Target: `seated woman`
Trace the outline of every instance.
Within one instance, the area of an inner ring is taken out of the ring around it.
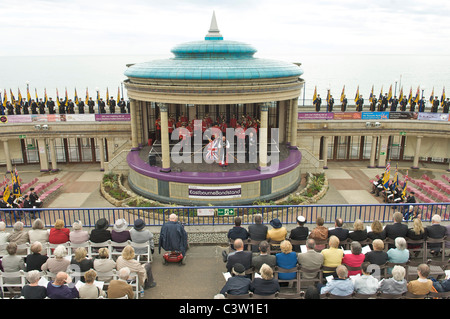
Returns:
[[[66,272],[67,269],[70,264],[70,260],[66,259],[67,253],[67,249],[64,245],[60,245],[55,248],[55,249],[52,257],[48,258],[46,262],[41,266],[41,270],[50,272],[54,274],[56,274],[59,272]]]
[[[379,292],[387,294],[401,294],[407,292],[407,281],[405,280],[406,270],[403,266],[397,265],[392,268],[392,278],[382,279],[379,284]]]
[[[151,264],[147,262],[147,263],[143,264],[135,259],[135,253],[134,249],[131,245],[127,245],[123,250],[121,256],[119,256],[116,262],[116,267],[118,271],[122,268],[127,267],[133,272],[135,272],[138,274],[139,286],[145,289],[151,288],[156,286],[156,282],[154,280],[152,273]]]
[[[50,244],[63,244],[69,241],[70,239],[70,230],[67,228],[65,228],[64,220],[59,219],[55,221],[54,227],[50,229],[49,238],[49,240],[48,238]]]
[[[112,259],[109,258],[109,249],[104,247],[99,249],[99,251],[98,258],[95,258],[93,262],[93,267],[98,273],[99,274],[98,279],[100,281],[110,282],[113,278],[112,276],[102,276],[101,273],[107,273],[113,271],[116,267],[116,262]]]
[[[46,287],[39,285],[39,281],[41,277],[40,272],[37,270],[30,270],[32,271],[28,271],[26,277],[29,283],[24,286],[21,291],[21,296],[22,296],[26,299],[45,299],[47,296],[47,291]]]
[[[321,250],[325,248],[326,244],[322,243],[328,239],[328,229],[324,226],[324,220],[320,215],[316,220],[316,225],[317,225],[311,232],[309,236],[309,238],[314,239],[316,242],[315,250],[320,252]]]
[[[351,243],[351,254],[344,254],[344,256],[342,260],[342,264],[343,264],[350,267],[358,267],[360,268],[362,263],[364,262],[365,256],[362,252],[362,248],[361,244],[357,241],[355,241]],[[361,270],[349,270],[348,275],[351,276],[359,274],[361,274]]]
[[[290,269],[296,267],[297,263],[297,257],[296,253],[292,251],[292,245],[289,240],[285,240],[280,243],[281,252],[276,254],[276,266],[286,269]],[[278,279],[283,280],[290,280],[296,278],[297,274],[295,273],[278,273]]]
[[[280,291],[280,286],[277,279],[274,278],[273,270],[268,264],[263,264],[260,269],[259,273],[261,274],[261,278],[254,278],[250,285],[250,291],[257,295],[263,295],[265,296],[274,294]]]
[[[80,247],[75,250],[75,253],[71,260],[69,268],[73,270],[79,272],[85,272],[92,268],[93,268],[93,261],[91,258],[87,258],[87,252],[85,248],[84,247]],[[85,279],[83,275],[81,278],[76,278],[84,282]]]
[[[339,238],[333,234],[329,239],[329,248],[322,250],[321,252],[324,258],[323,266],[328,267],[335,268],[342,264],[342,260],[344,255],[343,249],[339,248],[340,242]],[[332,276],[336,277],[336,272],[331,270],[323,270],[324,276],[334,275]]]
[[[353,226],[353,231],[348,233],[350,234],[347,236],[353,241],[363,241],[367,239],[367,231],[364,226],[363,222],[359,219],[356,219]]]

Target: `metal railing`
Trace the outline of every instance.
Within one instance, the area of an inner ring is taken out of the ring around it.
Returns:
[[[254,224],[254,214],[261,214],[265,223],[277,217],[284,224],[295,224],[297,216],[302,215],[306,218],[308,224],[314,224],[320,215],[326,223],[334,223],[336,218],[342,218],[345,223],[353,223],[357,218],[366,223],[370,223],[375,220],[387,223],[392,221],[393,212],[402,211],[412,205],[421,215],[422,221],[431,221],[431,217],[435,214],[441,215],[442,221],[449,221],[450,203],[417,203],[415,204],[377,204],[357,205],[347,204],[325,205],[292,205],[226,206],[182,207],[175,206],[171,207],[119,208],[45,208],[31,210],[17,209],[0,209],[0,218],[6,223],[7,227],[12,227],[16,221],[21,220],[25,227],[31,227],[34,220],[32,214],[41,219],[46,227],[52,227],[57,219],[62,219],[68,228],[78,219],[86,227],[94,227],[97,220],[101,218],[106,218],[112,226],[117,219],[124,218],[132,225],[136,219],[142,219],[147,226],[161,226],[172,213],[178,215],[180,221],[188,226],[215,225],[233,225],[235,216],[241,216],[243,224]],[[210,212],[213,216],[198,216],[206,211]],[[234,214],[220,215],[225,211],[230,213],[230,207]]]

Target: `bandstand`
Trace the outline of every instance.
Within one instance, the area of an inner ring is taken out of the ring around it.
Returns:
[[[297,147],[298,99],[305,83],[300,77],[303,73],[298,64],[253,57],[257,50],[252,46],[241,42],[224,40],[217,26],[216,18],[213,13],[210,29],[204,40],[179,44],[172,49],[173,58],[129,65],[125,73],[127,77],[125,84],[130,101],[132,148],[127,157],[129,169],[128,182],[133,191],[145,197],[167,203],[187,205],[208,205],[250,204],[256,201],[279,198],[297,189],[301,178],[299,168],[301,154]],[[213,137],[205,135],[204,118],[213,118],[211,128],[217,120],[228,124],[228,129],[221,131],[230,142],[229,164],[226,168],[215,163],[206,163],[203,155]],[[241,158],[237,146],[236,124],[242,119],[252,119],[256,132],[256,160],[252,162],[249,158],[248,136],[251,129],[245,131],[247,141],[246,156]],[[184,123],[183,128],[192,123],[188,147],[184,146],[182,158],[176,148],[181,143],[174,135],[176,121]],[[150,162],[150,157],[156,159],[155,163]]]

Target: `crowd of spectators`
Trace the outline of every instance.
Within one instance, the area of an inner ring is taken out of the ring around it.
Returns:
[[[315,290],[317,295],[328,293],[341,296],[354,294],[374,294],[378,292],[389,294],[401,294],[407,292],[417,295],[423,295],[429,292],[440,292],[449,291],[450,285],[449,279],[439,280],[430,276],[430,268],[427,263],[419,264],[417,268],[417,280],[407,280],[406,263],[418,256],[408,249],[416,246],[409,246],[407,240],[425,239],[430,238],[441,239],[448,235],[449,226],[440,225],[440,215],[433,215],[431,225],[424,227],[419,219],[415,220],[411,228],[402,222],[402,212],[395,212],[393,218],[393,222],[384,226],[377,219],[367,229],[361,220],[356,220],[350,229],[344,227],[342,218],[336,219],[334,227],[329,228],[325,227],[323,218],[319,216],[316,220],[316,226],[310,230],[305,225],[306,219],[302,216],[297,217],[297,226],[288,233],[277,218],[269,222],[270,227],[264,226],[260,215],[255,215],[255,224],[250,224],[247,231],[241,224],[241,219],[237,216],[235,224],[228,233],[228,237],[233,245],[229,249],[229,253],[224,251],[223,256],[227,271],[231,276],[216,297],[231,295],[244,295],[250,292],[257,295],[271,295],[279,292],[285,281],[296,279],[297,273],[282,271],[297,267],[308,270],[321,270],[324,280],[310,287]],[[304,280],[317,278],[318,272],[306,272],[300,274]],[[435,256],[442,253],[436,244],[427,244]],[[279,250],[272,250],[271,241],[279,243]],[[345,249],[341,244],[348,239],[350,250]],[[303,241],[304,245],[293,246],[291,242]],[[251,236],[255,228],[260,229],[255,234],[258,240]],[[375,275],[375,270],[383,270],[382,276]],[[245,243],[253,242],[252,247],[246,248]],[[385,239],[392,239],[392,243],[386,244]],[[393,267],[385,267],[392,262]],[[256,253],[253,245],[259,249]],[[260,289],[262,284],[265,289]]]
[[[66,227],[63,220],[56,220],[53,227],[46,230],[41,219],[36,219],[29,230],[24,229],[23,223],[19,221],[14,224],[12,232],[7,231],[4,222],[0,221],[0,245],[6,245],[6,249],[2,251],[2,257],[0,261],[0,270],[4,272],[26,271],[27,284],[21,288],[20,294],[26,299],[40,299],[44,298],[57,299],[69,299],[76,298],[87,299],[128,297],[133,299],[135,293],[130,282],[132,273],[137,274],[138,286],[141,291],[156,286],[153,276],[150,262],[141,262],[135,258],[138,253],[130,243],[149,243],[148,249],[154,252],[154,245],[153,234],[145,228],[145,223],[140,219],[136,219],[130,230],[125,219],[117,219],[111,230],[108,222],[105,218],[101,218],[96,221],[95,227],[90,231],[83,229],[82,221],[75,221],[72,225],[72,230]],[[115,252],[119,252],[117,258],[112,258],[110,249],[106,247],[99,247],[94,256],[87,256],[87,247],[80,246],[69,255],[66,243],[75,244],[84,244],[89,241],[91,243],[102,243],[109,241],[116,243],[126,243],[120,247],[111,247]],[[108,282],[108,290],[104,291],[96,285],[96,281]],[[45,286],[41,281],[44,273],[54,276]],[[30,244],[30,253],[23,249],[17,249],[23,244]],[[51,254],[42,247],[46,244],[52,244]],[[20,281],[20,278],[4,278],[8,282]],[[82,275],[76,280],[70,276],[75,272]],[[109,275],[113,271],[117,271],[118,280]],[[145,247],[139,248],[142,252],[144,255],[147,251]],[[79,279],[83,283],[79,286],[74,285]],[[8,286],[8,291],[14,293],[14,289]]]

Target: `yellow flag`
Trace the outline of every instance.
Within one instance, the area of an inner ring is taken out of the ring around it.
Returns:
[[[3,198],[5,202],[8,202],[10,195],[10,189],[8,185],[6,186],[5,186],[3,194]]]
[[[85,104],[87,105],[89,101],[89,97],[88,88],[86,88],[86,99]]]
[[[107,105],[111,104],[109,102],[109,92],[107,87],[106,94],[106,99]]]
[[[315,85],[315,88],[313,96],[313,103],[317,98],[317,88]]]
[[[431,104],[433,102],[434,94],[434,87],[433,87],[430,97],[429,101],[430,101]]]
[[[117,102],[121,101],[120,100],[120,87],[118,87],[118,96],[117,94],[118,98],[117,96]]]
[[[360,94],[359,93],[359,86],[358,84],[357,90],[355,96],[355,100],[354,100],[355,102],[356,104],[359,99]]]
[[[341,95],[340,101],[343,102],[345,95],[345,85],[344,85]]]

